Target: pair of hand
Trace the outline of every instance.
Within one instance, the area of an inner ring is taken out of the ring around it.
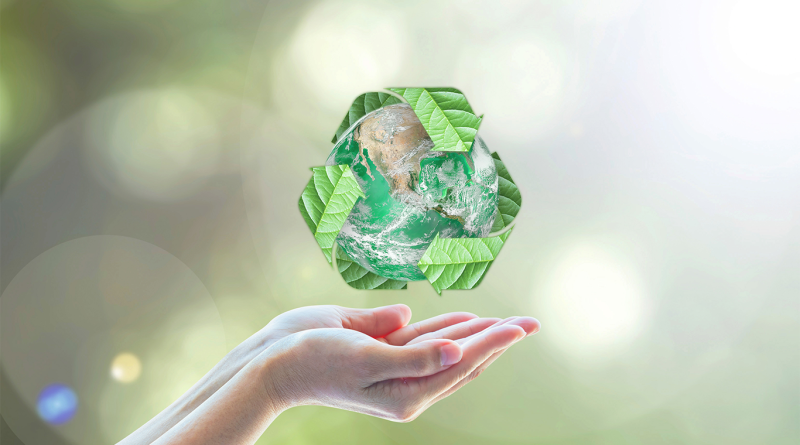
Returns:
[[[479,318],[474,314],[463,312],[449,313],[409,325],[411,311],[406,305],[395,305],[372,309],[352,309],[333,306],[320,306],[295,309],[277,317],[266,326],[276,335],[285,335],[271,347],[267,359],[279,364],[265,377],[284,408],[306,404],[324,405],[363,413],[395,421],[407,422],[415,418],[431,405],[448,396],[476,377],[512,344],[539,330],[539,322],[531,317]]]
[[[403,304],[371,309],[352,309],[335,306],[319,306],[299,308],[282,314],[233,350],[183,396],[119,444],[253,444],[280,412],[294,406],[312,404],[346,409],[400,422],[412,421],[428,407],[451,394],[476,377],[513,343],[539,330],[539,322],[531,317],[483,318],[464,312],[448,313],[409,325],[411,310]]]

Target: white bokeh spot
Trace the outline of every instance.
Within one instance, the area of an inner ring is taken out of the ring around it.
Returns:
[[[215,173],[219,166],[221,134],[218,124],[218,110],[209,109],[210,104],[187,90],[172,88],[154,89],[117,96],[92,109],[87,123],[91,154],[90,160],[101,176],[108,176],[115,185],[136,196],[157,201],[173,200],[187,196],[197,190],[207,177]]]
[[[336,112],[341,111],[342,103],[347,103],[362,92],[384,88],[391,85],[404,62],[407,38],[402,14],[387,5],[381,7],[372,2],[354,2],[324,1],[310,9],[294,33],[289,44],[288,58],[303,87],[322,105]]]
[[[457,65],[455,84],[463,88],[472,103],[481,105],[475,111],[502,125],[503,131],[501,137],[515,141],[535,139],[550,130],[564,103],[564,69],[559,60],[557,47],[538,41],[532,36],[504,36],[495,41],[465,46]]]
[[[536,312],[547,326],[547,338],[556,349],[573,358],[581,360],[598,360],[615,355],[637,338],[647,323],[650,311],[649,302],[635,273],[630,267],[603,250],[586,244],[569,250],[557,262],[554,270],[535,298]]]
[[[800,75],[800,27],[798,23],[800,16],[800,2],[781,0],[740,0],[733,8],[730,14],[728,30],[731,46],[737,57],[752,69],[768,75]]]

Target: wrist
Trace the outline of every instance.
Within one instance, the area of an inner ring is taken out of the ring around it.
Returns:
[[[268,404],[266,409],[271,410],[277,414],[297,405],[297,401],[292,396],[295,392],[292,388],[290,373],[287,372],[290,350],[284,345],[285,341],[273,341],[250,363],[258,369],[258,377],[262,383],[264,394],[263,398]]]
[[[219,362],[232,373],[228,378],[230,378],[246,366],[274,344],[281,339],[277,332],[267,326],[258,331],[235,347]]]
[[[189,413],[195,409],[251,363],[255,359],[279,339],[273,329],[263,328],[235,347],[197,383],[191,392],[191,396],[187,397],[188,393],[177,401],[184,415]]]

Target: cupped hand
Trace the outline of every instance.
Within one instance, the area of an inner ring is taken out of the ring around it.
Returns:
[[[508,319],[480,318],[468,313],[450,313],[409,325],[410,311],[404,304],[372,310],[318,307],[315,327],[288,335],[272,347],[266,358],[270,363],[265,382],[284,409],[293,406],[311,404],[336,407],[397,421],[411,421],[432,404],[451,394],[476,377],[512,344],[539,330],[539,321],[529,317],[513,317]]]
[[[477,319],[476,315],[465,312],[455,312],[442,315],[407,326],[411,318],[411,311],[406,305],[398,304],[383,307],[364,309],[348,308],[332,305],[325,305],[300,307],[278,315],[259,331],[243,342],[232,351],[228,355],[217,367],[224,368],[224,372],[215,373],[218,387],[225,383],[252,360],[267,350],[274,344],[287,336],[307,330],[329,328],[354,330],[387,343],[402,345],[401,341],[409,341],[420,335],[431,332],[433,328],[440,329],[462,322]],[[485,320],[483,328],[493,323]]]
[[[474,378],[512,344],[539,329],[539,322],[529,317],[513,317],[508,319],[480,318],[471,313],[459,312],[445,314],[408,325],[412,312],[404,304],[370,309],[352,309],[335,306],[306,307],[283,313],[232,351],[187,392],[158,415],[123,440],[120,444],[252,444],[282,411],[293,406],[311,404],[342,408],[396,421],[411,421],[432,404],[451,394]]]
[[[391,341],[383,338],[391,334],[392,344],[404,344],[398,342],[404,339],[408,341],[423,333],[427,333],[469,320],[476,319],[476,315],[466,312],[455,312],[442,315],[407,326],[412,314],[410,308],[403,303],[375,308],[361,309],[329,305],[311,306],[294,309],[279,315],[267,324],[263,330],[272,338],[283,337],[309,329],[332,328],[340,328],[354,330],[385,342]]]

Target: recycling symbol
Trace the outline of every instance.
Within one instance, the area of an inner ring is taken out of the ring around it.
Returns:
[[[313,174],[299,198],[300,212],[327,260],[350,286],[357,289],[406,289],[408,281],[428,280],[439,295],[443,290],[472,289],[478,286],[508,239],[521,205],[520,192],[498,154],[490,151],[477,133],[483,117],[475,114],[463,93],[455,88],[388,88],[382,91],[364,93],[355,99],[332,139],[334,146],[324,166],[310,168]]]

